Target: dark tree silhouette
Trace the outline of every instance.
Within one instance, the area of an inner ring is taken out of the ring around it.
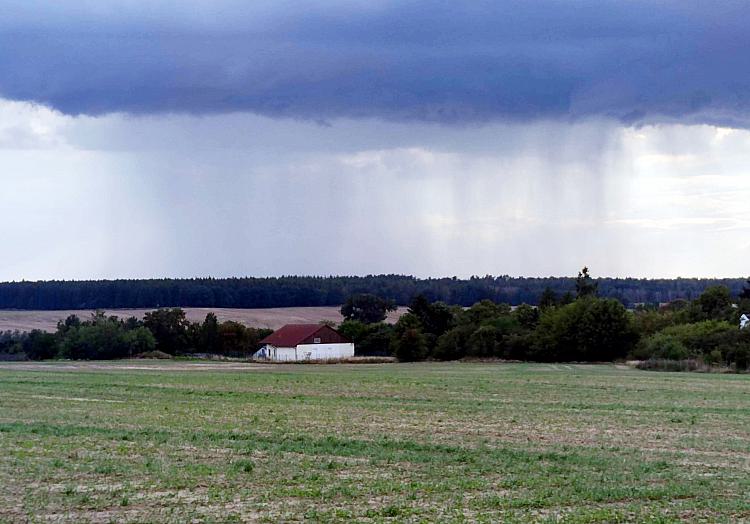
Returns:
[[[377,296],[370,294],[358,294],[349,297],[341,309],[342,316],[347,320],[356,320],[368,324],[382,322],[386,318],[388,311],[394,311],[398,308],[392,301],[383,299]]]
[[[584,267],[578,274],[576,281],[576,288],[577,298],[596,296],[598,291],[598,283],[593,280],[589,274],[589,270],[588,267]]]

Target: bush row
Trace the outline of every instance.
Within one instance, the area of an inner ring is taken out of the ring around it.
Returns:
[[[176,308],[157,310],[146,314],[142,321],[134,317],[123,319],[98,312],[85,321],[74,315],[59,323],[55,332],[51,333],[35,330],[27,333],[15,332],[0,332],[0,360],[37,360],[58,358],[87,360],[129,358],[158,351],[170,355],[178,355],[198,353],[236,357],[250,357],[256,350],[261,339],[270,334],[271,330],[250,328],[233,321],[219,322],[214,314],[209,313],[204,322],[189,322],[183,310]]]
[[[640,307],[630,312],[616,299],[597,297],[597,286],[585,267],[576,280],[576,293],[559,296],[548,288],[539,298],[539,307],[522,305],[515,308],[484,299],[467,308],[431,301],[423,295],[417,295],[395,325],[384,324],[387,313],[395,308],[393,302],[373,295],[361,294],[350,297],[341,309],[345,319],[338,329],[354,341],[358,356],[394,356],[402,361],[490,358],[550,362],[580,361],[585,362],[612,361],[626,358],[661,364],[645,366],[660,369],[676,367],[663,362],[695,362],[686,367],[716,366],[744,370],[750,365],[750,331],[737,328],[741,311],[750,311],[750,288],[734,298],[727,287],[711,287],[693,301],[675,301],[663,307]],[[237,322],[219,322],[214,314],[208,314],[203,322],[188,322],[183,310],[174,308],[151,311],[141,320],[134,318],[122,319],[99,312],[85,321],[74,315],[59,323],[56,332],[0,333],[0,359],[12,360],[62,358],[75,359],[103,359],[126,358],[158,351],[169,355],[198,354],[249,357],[258,349],[259,343],[271,330],[249,328]]]
[[[622,359],[649,361],[695,362],[697,367],[716,365],[745,371],[750,364],[750,330],[740,330],[738,324],[741,311],[750,311],[750,288],[734,298],[727,287],[711,287],[693,301],[678,300],[661,307],[644,307],[628,310],[617,300],[597,297],[597,287],[584,268],[576,281],[576,295],[559,296],[547,289],[539,299],[539,308],[523,305],[516,308],[484,300],[465,308],[430,302],[423,296],[415,297],[408,310],[393,327],[381,323],[389,306],[370,296],[361,296],[350,299],[344,313],[348,318],[340,327],[341,331],[355,341],[359,355],[393,355],[403,362],[428,359],[451,360],[466,358],[496,358],[532,361],[611,361]]]

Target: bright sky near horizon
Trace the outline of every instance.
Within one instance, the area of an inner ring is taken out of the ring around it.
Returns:
[[[588,264],[595,276],[746,276],[750,251],[750,35],[745,28],[750,12],[747,2],[564,0],[475,2],[469,6],[448,2],[392,1],[378,3],[333,1],[306,3],[304,13],[296,2],[164,2],[24,2],[10,0],[0,25],[0,280],[25,279],[399,273],[429,276],[486,274],[569,275]]]

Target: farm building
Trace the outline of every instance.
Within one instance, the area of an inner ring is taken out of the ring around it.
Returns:
[[[275,361],[327,360],[354,357],[354,344],[330,326],[314,324],[290,324],[284,326],[261,341],[261,349],[254,354],[254,358]]]

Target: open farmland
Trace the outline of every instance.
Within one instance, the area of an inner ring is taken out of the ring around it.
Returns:
[[[125,361],[102,363],[7,363],[0,368],[0,520],[49,522],[328,521],[558,522],[677,521],[736,522],[750,519],[750,376],[652,373],[611,366],[501,364],[424,364],[297,366],[177,362]]]
[[[326,320],[340,323],[343,319],[340,313],[340,306],[325,306],[321,307],[299,307],[258,309],[212,308],[183,308],[188,319],[192,321],[203,321],[209,312],[214,312],[220,322],[230,320],[239,322],[249,327],[277,329],[288,323],[318,323]],[[73,313],[84,319],[95,311],[87,310],[62,310],[42,311],[0,310],[0,331],[27,331],[38,329],[51,332],[55,330],[58,322]],[[152,311],[154,307],[149,309],[107,309],[106,313],[124,318],[133,316],[142,318],[146,312]],[[388,314],[387,322],[394,324],[407,308],[400,308],[396,311]]]

